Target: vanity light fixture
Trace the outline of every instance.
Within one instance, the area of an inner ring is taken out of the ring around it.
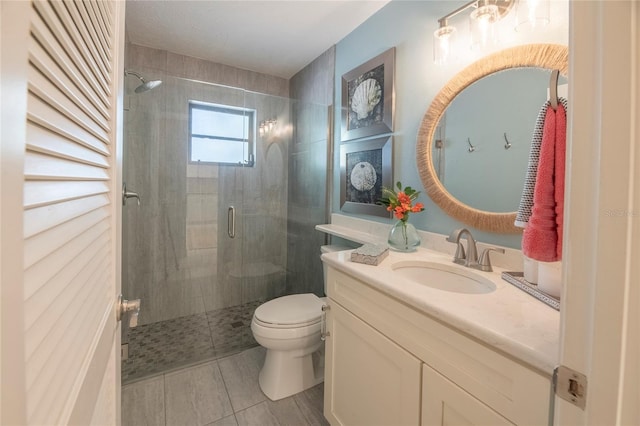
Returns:
[[[475,48],[482,48],[490,46],[497,42],[497,33],[494,25],[510,11],[516,0],[474,0],[469,2],[439,19],[439,27],[434,33],[434,63],[441,64],[446,62],[451,58],[452,52],[452,37],[456,32],[456,28],[449,24],[449,19],[461,13],[471,10],[469,20],[472,40],[471,45]]]
[[[545,26],[550,22],[550,0],[519,0],[516,6],[516,21],[515,30],[519,32],[535,30]]]
[[[454,55],[454,38],[457,29],[449,23],[450,19],[463,12],[470,11],[469,20],[472,48],[482,50],[493,46],[498,42],[497,23],[508,14],[517,2],[516,8],[517,12],[515,30],[520,31],[539,28],[549,23],[549,0],[473,0],[444,16],[438,20],[439,28],[433,33],[433,41],[434,63],[442,64],[452,59]]]
[[[260,122],[259,127],[259,134],[260,136],[264,136],[268,134],[272,131],[275,126],[276,122],[277,123],[276,119],[270,119],[268,120],[264,120]]]

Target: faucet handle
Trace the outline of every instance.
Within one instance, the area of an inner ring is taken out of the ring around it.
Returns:
[[[482,271],[488,272],[492,272],[493,270],[490,259],[489,255],[490,251],[495,251],[501,253],[505,253],[505,249],[494,247],[490,247],[485,249],[484,249],[480,256],[478,263],[475,267]]]

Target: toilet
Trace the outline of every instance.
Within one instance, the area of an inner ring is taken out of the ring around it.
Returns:
[[[259,375],[259,385],[264,394],[273,401],[293,395],[323,382],[324,378],[324,347],[321,338],[321,327],[322,307],[327,300],[310,293],[283,296],[269,301],[261,305],[255,310],[251,325],[251,330],[256,341],[267,350],[264,364]],[[332,246],[322,246],[320,251],[324,253],[346,249],[346,247]],[[324,284],[326,295],[326,275],[325,273]]]

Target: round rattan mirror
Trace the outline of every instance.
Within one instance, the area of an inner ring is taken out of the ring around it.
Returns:
[[[534,67],[559,70],[561,74],[566,76],[568,72],[568,47],[550,44],[533,44],[519,46],[499,51],[472,64],[454,76],[436,96],[424,116],[419,128],[416,147],[417,153],[417,167],[425,189],[432,200],[450,216],[477,229],[498,233],[521,233],[521,229],[514,226],[516,213],[496,213],[477,209],[462,202],[450,194],[438,178],[434,165],[432,146],[437,125],[452,100],[466,88],[481,78],[497,72],[516,67]]]

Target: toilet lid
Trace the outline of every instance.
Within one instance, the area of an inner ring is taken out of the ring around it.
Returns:
[[[256,309],[254,314],[255,318],[262,322],[277,325],[287,325],[302,324],[319,321],[322,311],[323,301],[314,294],[309,293],[307,294],[297,294],[280,297],[267,302],[261,305]]]

